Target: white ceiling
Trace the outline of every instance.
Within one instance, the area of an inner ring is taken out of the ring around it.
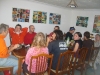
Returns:
[[[74,9],[100,9],[100,0],[75,0],[78,6],[78,7]],[[35,2],[33,1],[43,3],[56,6],[67,8],[70,8],[66,6],[68,5],[67,4],[71,1],[69,0],[26,0],[29,1]]]

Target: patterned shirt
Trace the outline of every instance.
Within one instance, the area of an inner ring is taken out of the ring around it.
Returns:
[[[46,54],[50,54],[48,52],[48,48],[46,47],[47,48],[42,48],[38,49],[35,47],[33,47],[29,49],[26,56],[25,61],[25,63],[29,66],[27,68],[29,72],[30,62],[30,60],[32,56],[37,56],[37,55],[45,53]],[[36,59],[33,59],[32,62],[31,73],[36,73]],[[46,66],[46,68],[45,71],[47,68]]]

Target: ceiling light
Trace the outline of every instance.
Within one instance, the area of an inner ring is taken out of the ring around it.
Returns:
[[[71,0],[67,6],[73,8],[78,7],[75,1],[76,0]]]

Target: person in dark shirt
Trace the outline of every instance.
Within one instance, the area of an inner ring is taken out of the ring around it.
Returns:
[[[76,32],[74,35],[74,38],[73,36],[75,43],[73,45],[73,50],[72,48],[73,52],[77,52],[78,49],[82,48],[83,43],[81,39],[82,35],[80,32]]]
[[[92,46],[94,46],[94,42],[90,39],[89,40],[90,36],[90,32],[86,31],[85,33],[84,31],[84,36],[83,47],[89,48],[88,49],[88,51],[86,57],[86,61],[89,59],[90,53]]]
[[[47,38],[48,49],[49,49],[49,53],[52,54],[55,56],[53,57],[53,61],[52,61],[52,67],[51,67],[53,70],[56,70],[57,64],[58,63],[58,59],[60,55],[60,53],[67,51],[67,46],[66,46],[66,42],[65,41],[63,41],[63,32],[61,30],[56,30],[54,31],[52,36],[53,37],[53,41],[49,43],[49,41],[51,39]],[[49,43],[49,44],[48,43]]]
[[[66,33],[66,35],[65,40],[67,40],[68,36],[70,41],[71,41],[73,36],[73,34],[75,30],[75,28],[74,27],[70,27],[69,32]]]

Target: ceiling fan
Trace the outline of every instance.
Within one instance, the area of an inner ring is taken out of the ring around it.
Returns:
[[[79,7],[78,6],[75,1],[76,0],[71,0],[67,6],[73,8]]]

